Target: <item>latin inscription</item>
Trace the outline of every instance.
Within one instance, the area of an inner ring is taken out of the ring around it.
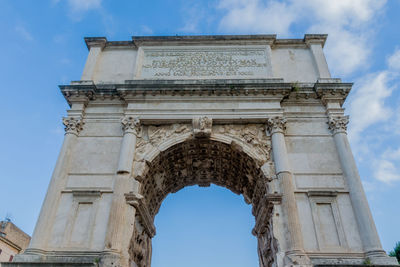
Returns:
[[[145,50],[141,74],[142,78],[154,78],[159,79],[178,78],[206,78],[259,77],[261,78],[266,76],[267,68],[266,54],[264,49],[234,49],[230,48],[226,49],[218,49],[202,48],[204,49],[158,50]]]

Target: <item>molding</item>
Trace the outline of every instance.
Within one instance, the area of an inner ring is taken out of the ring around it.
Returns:
[[[145,229],[150,238],[154,237],[156,233],[156,230],[151,217],[146,203],[143,196],[137,193],[133,192],[125,194],[125,196],[126,202],[130,205],[136,208],[140,215]]]
[[[103,49],[107,43],[108,42],[106,37],[84,37],[84,40],[89,51],[91,47],[93,47],[97,46],[102,48]]]
[[[127,80],[121,84],[96,84],[92,81],[75,81],[68,85],[60,85],[61,92],[69,104],[80,102],[85,103],[99,99],[104,100],[114,100],[119,101],[122,105],[128,102],[143,101],[145,98],[148,102],[153,98],[158,101],[189,98],[193,101],[213,98],[219,100],[219,99],[240,101],[257,97],[257,99],[266,98],[271,101],[298,103],[308,99],[319,99],[325,106],[329,101],[338,102],[342,105],[351,89],[352,83],[342,83],[335,79],[325,79],[317,81],[317,83],[301,83],[294,86],[293,83],[286,83],[281,79],[211,79],[209,80]]]
[[[80,189],[72,189],[70,192],[72,193],[74,197],[83,198],[95,198],[93,199],[100,197],[102,193],[100,190],[96,190]]]
[[[328,36],[328,34],[305,34],[304,37],[304,41],[307,45],[314,44],[321,44],[321,45],[323,48],[325,44]]]
[[[131,41],[108,41],[106,37],[85,37],[84,40],[89,50],[92,46],[111,47],[131,47],[136,49],[142,46],[157,46],[168,45],[172,46],[183,45],[227,45],[238,44],[242,45],[257,44],[264,44],[274,46],[298,46],[305,47],[312,43],[320,44],[324,47],[328,34],[305,34],[303,39],[277,39],[275,34],[259,34],[257,35],[204,35],[160,36],[132,36]]]
[[[266,200],[274,204],[274,205],[279,204],[281,204],[282,200],[282,194],[276,193],[272,193],[274,194],[266,194],[265,199]]]
[[[19,252],[23,249],[22,248],[15,244],[11,241],[6,238],[7,237],[0,236],[0,241],[4,242],[5,243],[11,247],[15,249]]]
[[[275,33],[270,35],[198,35],[192,36],[188,35],[178,36],[132,36],[132,42],[136,47],[143,46],[149,46],[172,45],[200,45],[209,44],[214,45],[241,44],[245,45],[250,44],[267,44],[271,45],[276,41],[276,37]]]
[[[336,197],[338,193],[337,191],[325,190],[309,190],[307,193],[308,197]]]
[[[329,102],[337,102],[342,106],[345,100],[350,92],[353,85],[353,83],[342,83],[341,84],[340,79],[319,79],[315,85],[314,84],[314,89],[318,96],[322,101],[322,102],[325,106]]]

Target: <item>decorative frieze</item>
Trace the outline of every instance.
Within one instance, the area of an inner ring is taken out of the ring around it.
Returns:
[[[333,134],[340,133],[346,133],[347,129],[347,125],[349,122],[349,116],[337,116],[333,117],[330,117],[328,122],[329,128],[333,133]]]
[[[65,133],[67,134],[71,134],[78,135],[79,133],[83,128],[84,123],[82,119],[81,118],[71,117],[67,117],[63,118],[63,123],[65,127]]]

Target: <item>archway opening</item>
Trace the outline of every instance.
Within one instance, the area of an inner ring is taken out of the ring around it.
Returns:
[[[191,266],[195,267],[206,266],[214,267],[218,266],[244,267],[258,265],[257,246],[257,240],[251,233],[254,223],[254,218],[251,213],[251,206],[246,204],[241,196],[236,195],[222,187],[212,185],[206,189],[195,186],[186,187],[174,194],[170,194],[163,202],[159,212],[155,218],[155,226],[158,234],[152,239],[153,252],[151,266],[156,267],[168,266],[181,267]]]
[[[272,204],[267,200],[268,184],[268,179],[264,174],[258,162],[243,151],[237,143],[225,143],[205,138],[191,138],[183,142],[176,144],[161,152],[148,164],[148,171],[140,180],[141,185],[140,192],[146,205],[147,215],[145,219],[137,213],[134,230],[129,251],[131,259],[138,267],[151,266],[152,247],[151,240],[154,235],[154,219],[159,210],[162,203],[169,193],[174,193],[187,186],[196,185],[207,187],[213,184],[224,187],[237,194],[242,195],[246,203],[253,205],[251,211],[255,219],[253,233],[257,238],[259,262],[262,267],[272,266],[275,260],[277,248],[272,229]]]

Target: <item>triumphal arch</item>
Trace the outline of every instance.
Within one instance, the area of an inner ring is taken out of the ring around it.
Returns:
[[[252,234],[257,238],[260,267],[366,264],[385,265],[396,264],[395,258],[389,258],[382,249],[346,134],[348,119],[341,107],[353,85],[331,77],[323,51],[327,35],[305,35],[303,39],[277,39],[275,35],[241,35],[237,36],[168,36],[134,37],[129,41],[109,41],[105,38],[85,38],[89,53],[81,79],[59,87],[70,107],[64,120],[65,138],[29,248],[8,266],[96,266],[151,267],[152,243],[155,232],[154,219],[164,198],[169,194],[191,185],[208,186],[212,183],[229,189],[242,197],[250,205],[255,219]]]

